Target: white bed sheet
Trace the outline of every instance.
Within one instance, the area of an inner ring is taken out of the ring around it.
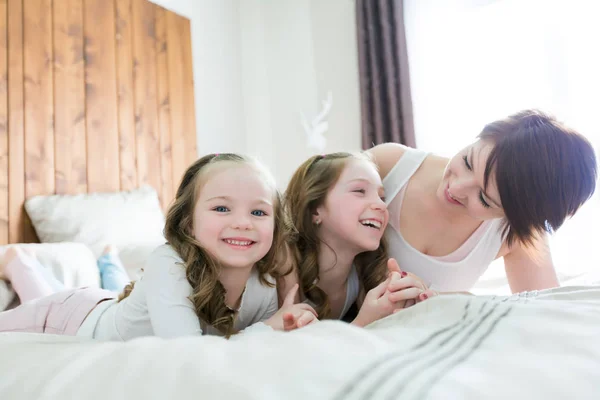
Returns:
[[[294,332],[261,332],[238,336],[229,341],[216,337],[193,337],[170,340],[144,338],[125,343],[101,343],[70,337],[16,333],[0,334],[0,399],[167,399],[371,399],[532,399],[597,399],[600,391],[600,286],[564,288],[504,297],[453,295],[434,298],[361,329],[336,321],[321,322]]]

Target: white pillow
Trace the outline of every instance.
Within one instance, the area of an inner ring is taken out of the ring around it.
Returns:
[[[136,190],[108,193],[94,193],[74,195],[60,195],[36,196],[28,199],[25,203],[25,208],[42,243],[76,242],[88,245],[97,258],[107,244],[115,244],[120,251],[137,247],[155,247],[165,242],[163,231],[165,220],[156,191],[151,186],[144,186]]]
[[[50,269],[55,277],[64,284],[66,288],[90,286],[100,287],[100,279],[96,258],[88,247],[79,243],[47,243],[43,244],[19,244],[20,247],[34,249],[37,258],[43,266]],[[0,310],[4,309],[13,300],[14,294],[11,287],[3,283],[0,286]],[[0,246],[0,259],[3,258],[6,250],[10,245]]]

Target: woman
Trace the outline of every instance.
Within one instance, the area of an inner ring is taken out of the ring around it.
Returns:
[[[559,285],[548,247],[548,234],[556,230],[588,200],[595,190],[597,167],[593,148],[584,137],[551,117],[536,110],[527,110],[486,125],[475,142],[462,150],[450,160],[392,143],[379,145],[369,150],[378,166],[384,185],[391,219],[386,232],[390,255],[397,259],[401,268],[414,274],[432,289],[443,292],[469,290],[495,258],[503,257],[508,281],[513,292],[555,287]]]

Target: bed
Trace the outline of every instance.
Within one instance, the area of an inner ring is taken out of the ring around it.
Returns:
[[[116,241],[132,278],[153,246],[162,241],[161,222],[184,170],[197,156],[189,21],[145,0],[0,0],[0,224],[0,245],[26,243],[39,249],[42,261],[68,286],[99,284],[94,261],[106,241]],[[291,333],[269,332],[236,335],[231,341],[216,337],[172,339],[144,338],[125,343],[101,343],[70,337],[16,333],[0,333],[0,399],[101,399],[162,398],[186,399],[211,398],[294,399],[376,399],[598,398],[600,391],[600,278],[590,277],[572,282],[569,288],[510,296],[446,296],[434,298],[362,329],[341,322],[325,321]],[[16,305],[9,286],[0,283],[0,309]]]
[[[600,287],[584,286],[504,297],[456,295],[433,298],[362,329],[337,321],[322,322],[293,332],[259,332],[238,335],[229,341],[218,337],[181,338],[174,340],[144,338],[125,343],[101,343],[48,335],[0,334],[0,351],[4,358],[0,366],[0,399],[84,398],[91,399],[171,398],[180,400],[204,398],[243,399],[488,399],[597,399],[600,392]]]

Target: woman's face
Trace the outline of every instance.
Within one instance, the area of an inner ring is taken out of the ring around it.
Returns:
[[[505,217],[502,206],[495,178],[495,170],[490,173],[487,187],[484,186],[484,175],[486,163],[494,144],[487,141],[478,140],[478,141],[463,149],[450,160],[446,167],[442,181],[437,191],[437,199],[449,210],[467,214],[476,219],[485,220]]]

